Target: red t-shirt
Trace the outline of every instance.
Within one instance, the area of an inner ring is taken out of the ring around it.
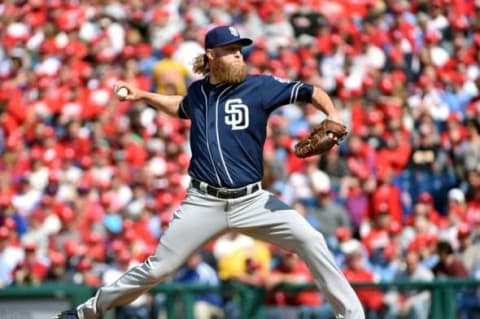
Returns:
[[[271,304],[280,305],[297,305],[318,306],[322,303],[318,291],[314,290],[305,290],[298,292],[292,292],[288,291],[278,290],[273,293],[267,297],[267,303]],[[280,267],[272,272],[274,274],[285,274],[303,276],[306,282],[312,282],[312,277],[310,272],[304,262],[299,261],[294,267],[294,269],[288,271]]]
[[[36,278],[40,280],[44,280],[48,272],[48,266],[38,260],[33,261],[35,262],[29,263],[25,261],[20,264],[19,269],[25,269],[29,275]]]
[[[370,309],[378,310],[382,307],[383,301],[383,295],[381,291],[377,288],[372,287],[363,287],[359,288],[356,288],[355,291],[361,303]],[[364,269],[360,270],[345,269],[343,272],[348,281],[352,283],[355,282],[374,282],[374,274]]]

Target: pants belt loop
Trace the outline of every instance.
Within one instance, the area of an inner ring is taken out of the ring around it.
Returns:
[[[246,188],[246,194],[251,194],[254,186],[256,185],[254,184],[249,184],[251,185],[247,185]]]

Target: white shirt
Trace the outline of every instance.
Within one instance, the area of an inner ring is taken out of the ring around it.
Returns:
[[[24,259],[25,255],[23,249],[22,249],[18,247],[7,246],[3,251],[0,251],[0,260],[2,260],[2,262],[6,264],[9,269],[12,270]]]
[[[40,200],[43,194],[39,191],[34,189],[32,189],[23,194],[19,194],[15,195],[12,199],[12,203],[16,210],[23,216],[28,215],[37,204]]]

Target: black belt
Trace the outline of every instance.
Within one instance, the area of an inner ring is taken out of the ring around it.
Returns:
[[[192,178],[191,182],[192,186],[202,192],[205,192],[210,195],[220,198],[225,199],[229,199],[238,198],[244,196],[248,194],[252,194],[260,189],[260,183],[253,185],[240,188],[231,189],[225,188],[220,188],[214,187],[208,184]]]

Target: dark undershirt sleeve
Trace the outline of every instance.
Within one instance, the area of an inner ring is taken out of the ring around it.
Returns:
[[[183,119],[188,119],[190,118],[189,109],[189,105],[188,100],[186,95],[181,102],[178,111],[178,116]]]
[[[309,103],[313,102],[312,101],[313,91],[313,86],[309,84],[305,84],[299,88],[298,96],[296,102]]]

